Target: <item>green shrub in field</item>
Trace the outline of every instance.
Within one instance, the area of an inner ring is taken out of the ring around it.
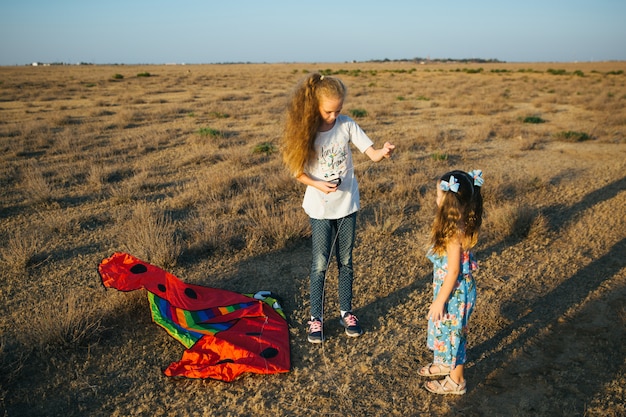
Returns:
[[[562,131],[555,135],[557,139],[569,142],[580,142],[589,140],[592,138],[588,134],[583,132],[569,131]]]
[[[465,68],[461,69],[457,68],[453,70],[450,71],[453,72],[463,72],[469,74],[476,74],[481,73],[484,71],[483,68]]]
[[[229,114],[225,113],[223,113],[215,111],[216,112],[211,112],[210,111],[209,116],[217,118],[229,118],[230,116]]]
[[[448,154],[446,153],[440,153],[434,152],[436,153],[431,154],[431,158],[436,161],[444,161],[448,160]]]
[[[567,74],[566,70],[562,69],[553,69],[551,68],[547,70],[547,72],[553,75],[565,75]]]
[[[258,144],[254,147],[253,152],[256,153],[261,153],[269,155],[275,153],[277,150],[276,146],[270,142],[264,142],[259,144]]]
[[[317,71],[322,75],[327,76],[341,75],[339,76],[352,76],[356,77],[366,75],[376,76],[378,72],[377,70],[372,70],[364,71],[360,69],[350,69],[352,70],[343,69],[335,70],[327,69]],[[390,70],[386,72],[394,72],[394,70]],[[400,71],[406,72],[406,70],[402,70]],[[309,71],[305,72],[303,69],[303,72],[307,73]]]
[[[357,109],[351,109],[350,112],[351,116],[355,118],[359,118],[366,117],[368,113],[367,112],[365,109],[355,108]]]
[[[538,124],[545,123],[546,121],[540,117],[538,116],[528,116],[522,119],[523,123]]]
[[[120,80],[124,78],[125,77],[121,74],[117,73],[113,75],[112,78],[116,80]]]
[[[195,132],[202,136],[207,136],[216,137],[221,135],[221,131],[208,127],[203,127],[205,128],[200,128]]]
[[[148,72],[141,72],[143,73],[139,73],[138,72],[137,77],[149,77],[152,75]]]

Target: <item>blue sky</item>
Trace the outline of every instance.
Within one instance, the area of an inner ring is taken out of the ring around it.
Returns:
[[[35,62],[87,62],[97,64],[267,62],[340,62],[423,57],[460,59],[467,58],[497,59],[512,62],[556,62],[626,60],[626,0],[528,0],[524,1],[488,0],[325,1],[269,0],[99,0],[0,0],[0,65],[19,65]]]

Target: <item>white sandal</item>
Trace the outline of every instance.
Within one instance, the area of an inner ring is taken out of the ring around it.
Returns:
[[[439,376],[446,376],[450,374],[450,369],[448,366],[432,363],[431,363],[419,369],[418,372],[419,375],[424,377]],[[435,367],[439,370],[436,372],[431,372],[431,367]]]
[[[424,384],[424,387],[429,391],[433,393],[440,394],[449,394],[462,395],[466,393],[466,381],[457,384],[448,375],[445,379],[441,380],[429,381]],[[434,387],[430,387],[432,383]]]

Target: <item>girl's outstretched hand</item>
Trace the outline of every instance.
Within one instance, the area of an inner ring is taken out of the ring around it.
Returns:
[[[396,146],[388,142],[386,142],[381,149],[374,149],[373,146],[368,148],[365,152],[366,154],[372,161],[377,162],[381,161],[384,158],[390,158]]]
[[[386,141],[381,150],[383,153],[383,157],[388,158],[390,158],[392,155],[395,148],[395,145],[392,144]]]

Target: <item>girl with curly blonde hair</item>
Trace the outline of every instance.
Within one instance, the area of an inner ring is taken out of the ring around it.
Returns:
[[[312,230],[312,261],[310,275],[310,299],[311,317],[308,323],[308,342],[321,344],[324,340],[323,319],[324,282],[330,258],[334,249],[339,272],[338,285],[340,308],[340,322],[348,336],[357,337],[363,333],[357,318],[352,312],[353,263],[352,256],[356,227],[356,214],[360,207],[358,184],[355,176],[350,143],[376,163],[391,156],[395,146],[386,142],[381,149],[375,149],[371,140],[353,119],[341,114],[346,94],[346,86],[337,78],[314,73],[303,79],[295,88],[288,103],[282,143],[282,154],[285,165],[298,181],[307,186],[302,206],[309,216]]]

